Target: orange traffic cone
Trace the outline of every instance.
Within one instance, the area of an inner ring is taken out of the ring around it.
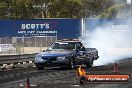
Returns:
[[[27,82],[25,88],[30,88],[30,85],[29,78],[27,78]]]
[[[113,72],[119,72],[119,67],[117,63],[115,61]]]

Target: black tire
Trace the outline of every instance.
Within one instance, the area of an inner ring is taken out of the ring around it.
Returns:
[[[90,60],[86,63],[87,68],[88,67],[92,67],[93,65],[93,59],[92,59]]]
[[[86,62],[86,66],[88,67],[92,67],[93,65],[94,57],[95,56],[91,55],[91,59],[90,57],[88,62]]]
[[[37,69],[39,70],[43,70],[44,68],[44,66],[40,64],[35,64]]]
[[[93,63],[88,62],[87,61],[86,66],[91,68],[93,65]]]
[[[44,67],[37,67],[38,70],[44,70]]]
[[[68,68],[72,70],[73,69],[75,68],[75,60],[74,59],[70,59],[68,64]]]

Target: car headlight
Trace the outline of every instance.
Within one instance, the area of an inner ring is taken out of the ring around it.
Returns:
[[[65,56],[59,56],[61,57],[57,57],[57,60],[65,60]]]
[[[35,60],[42,61],[44,60],[39,56],[37,56],[36,55]]]

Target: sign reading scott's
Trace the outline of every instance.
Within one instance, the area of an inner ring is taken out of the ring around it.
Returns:
[[[80,37],[81,31],[81,19],[40,19],[24,20],[15,20],[11,19],[5,20],[6,19],[2,20],[1,18],[0,23],[1,30],[0,37],[11,36],[9,37],[14,37],[18,36],[16,37],[27,36],[45,36],[45,35],[49,36],[53,36],[57,35],[59,39],[60,38],[76,38]]]

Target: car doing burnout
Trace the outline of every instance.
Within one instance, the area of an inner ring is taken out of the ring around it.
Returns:
[[[85,64],[87,67],[91,67],[93,65],[93,61],[98,59],[99,58],[97,49],[95,48],[85,48],[81,42],[77,41],[63,41],[61,42],[55,42],[52,44],[51,45],[48,49],[42,52],[41,52],[35,56],[35,58],[34,62],[36,66],[38,69],[39,70],[45,69],[43,68],[46,66],[66,66],[70,69],[72,69],[77,65],[81,64]]]

